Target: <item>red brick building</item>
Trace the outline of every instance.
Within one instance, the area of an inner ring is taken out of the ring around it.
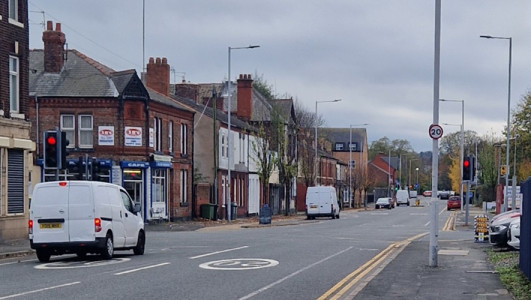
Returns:
[[[27,238],[28,199],[29,191],[28,189],[31,171],[33,167],[31,153],[36,147],[30,136],[30,126],[28,110],[28,69],[29,41],[28,6],[28,0],[12,0],[10,1],[0,1],[0,138],[0,241],[15,239]]]
[[[398,158],[394,157],[389,158],[389,157],[382,153],[378,153],[375,157],[369,164],[369,175],[373,182],[375,187],[388,187],[389,185],[393,188],[396,181],[396,173],[398,169]]]
[[[125,187],[135,202],[140,204],[145,221],[163,219],[191,219],[192,213],[193,147],[193,113],[167,96],[167,86],[160,85],[157,78],[146,75],[146,81],[157,89],[151,89],[144,85],[135,70],[115,71],[74,50],[64,50],[66,39],[59,22],[54,29],[50,20],[43,35],[44,50],[32,50],[30,54],[30,119],[32,123],[31,137],[37,142],[36,164],[42,166],[42,142],[43,132],[57,129],[65,132],[69,141],[67,166],[56,174],[54,169],[41,168],[41,181],[87,179],[114,183]],[[148,73],[152,68],[170,71],[166,59],[151,58],[147,67]]]

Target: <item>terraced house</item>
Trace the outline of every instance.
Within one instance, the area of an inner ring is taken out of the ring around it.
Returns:
[[[36,141],[35,164],[40,167],[40,174],[33,175],[42,181],[87,179],[114,183],[123,186],[129,193],[135,202],[141,204],[144,221],[188,219],[192,218],[193,138],[193,123],[194,113],[159,91],[169,86],[161,86],[157,77],[146,76],[145,85],[134,70],[116,71],[90,58],[78,51],[65,49],[66,38],[58,22],[53,29],[53,23],[49,21],[43,34],[44,50],[31,50],[30,56],[29,115],[32,123],[31,138]],[[67,147],[69,154],[66,167],[56,174],[56,170],[43,168],[42,138],[43,132],[58,129],[65,133],[69,143]],[[170,73],[165,58],[150,58],[147,70],[157,69],[159,73]],[[151,90],[150,85],[157,88]]]

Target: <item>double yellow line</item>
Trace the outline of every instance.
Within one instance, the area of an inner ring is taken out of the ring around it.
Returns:
[[[398,255],[399,252],[412,241],[421,237],[429,233],[421,233],[405,240],[404,241],[394,242],[363,265],[351,273],[318,298],[318,300],[333,299],[339,299],[355,285],[374,269],[379,266],[392,254]]]
[[[455,222],[457,214],[457,212],[456,211],[452,211],[450,215],[446,221],[444,227],[443,225],[442,231],[451,231],[455,230]]]

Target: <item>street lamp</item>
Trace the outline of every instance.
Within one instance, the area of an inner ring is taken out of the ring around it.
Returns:
[[[481,35],[480,38],[495,39],[500,39],[509,40],[509,54],[508,77],[508,100],[507,121],[506,138],[507,148],[506,155],[507,175],[505,179],[506,183],[505,182],[504,204],[503,202],[502,212],[507,211],[508,199],[507,200],[508,192],[509,178],[508,174],[510,174],[509,158],[510,142],[510,108],[511,86],[511,73],[512,51],[512,37],[501,37],[486,35]]]
[[[349,207],[352,199],[351,195],[352,179],[352,127],[355,126],[365,126],[370,125],[367,123],[363,123],[365,124],[351,124],[350,127],[349,149],[349,187],[348,191],[349,199]],[[362,147],[362,151],[363,153],[363,149]]]
[[[418,185],[419,187],[418,181],[419,169],[417,166],[416,171],[416,182],[415,184],[417,192],[418,190]]]
[[[461,102],[461,114],[462,118],[460,126],[461,133],[460,134],[460,180],[459,178],[460,186],[461,208],[461,212],[463,209],[464,198],[463,195],[463,181],[462,183],[463,175],[463,168],[462,168],[464,160],[464,100],[457,100],[439,99],[439,101],[446,102]],[[450,125],[452,124],[448,124],[444,123],[446,125]]]
[[[318,166],[317,168],[318,160],[318,145],[317,147],[318,140],[317,136],[318,132],[318,113],[317,109],[318,107],[318,103],[335,102],[341,101],[341,99],[337,99],[333,100],[316,101],[315,106],[315,152],[314,175],[315,173],[314,185],[317,186],[317,176]]]
[[[239,49],[249,49],[261,47],[258,45],[251,45],[244,47],[228,47],[228,79],[227,83],[228,115],[228,134],[227,141],[228,149],[227,147],[228,163],[227,167],[228,173],[228,178],[227,191],[225,195],[226,198],[227,219],[229,223],[231,219],[231,145],[230,141],[231,133],[231,92],[230,88],[231,82],[231,51]]]
[[[409,162],[408,177],[408,189],[409,191],[409,187],[411,183],[411,164],[414,160],[415,161],[420,159],[411,159]],[[432,192],[433,194],[433,191]]]

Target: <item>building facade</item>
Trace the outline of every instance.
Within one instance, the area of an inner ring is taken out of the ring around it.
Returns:
[[[35,164],[41,167],[40,181],[65,180],[95,180],[114,183],[124,187],[135,202],[141,204],[144,221],[187,219],[192,217],[192,208],[193,149],[191,143],[193,139],[193,113],[158,91],[147,87],[138,76],[135,70],[115,71],[74,50],[65,50],[64,46],[66,39],[59,23],[54,27],[50,20],[43,34],[44,49],[30,51],[30,117],[32,124],[31,136],[36,141]],[[57,131],[66,132],[68,156],[66,167],[60,170],[44,168],[42,161],[42,139],[44,131]],[[146,68],[169,68],[165,59],[151,58]]]
[[[32,178],[32,153],[36,147],[30,136],[30,127],[27,96],[28,92],[28,78],[29,32],[27,0],[7,0],[0,2],[0,34],[1,38],[0,49],[0,242],[4,240],[19,239],[27,237],[27,220],[29,213],[29,202],[30,182]]]

